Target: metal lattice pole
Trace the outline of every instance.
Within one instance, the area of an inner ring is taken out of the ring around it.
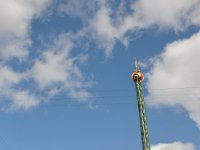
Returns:
[[[144,75],[140,72],[142,71],[139,71],[137,64],[136,67],[136,71],[132,73],[132,78],[135,83],[136,88],[137,98],[139,114],[140,126],[141,134],[142,144],[143,150],[151,150],[149,137],[148,132],[148,127],[146,115],[145,108],[144,98],[142,86],[142,82],[144,78]]]

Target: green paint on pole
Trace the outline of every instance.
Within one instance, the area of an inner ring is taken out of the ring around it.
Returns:
[[[149,137],[148,132],[148,127],[146,115],[145,106],[144,97],[143,93],[142,82],[144,78],[143,74],[139,70],[137,64],[136,67],[136,71],[132,73],[132,78],[135,83],[136,89],[137,98],[139,114],[140,126],[141,133],[142,145],[143,150],[151,150]]]

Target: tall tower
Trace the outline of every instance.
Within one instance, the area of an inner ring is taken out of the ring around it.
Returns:
[[[140,126],[141,134],[142,144],[143,150],[151,150],[149,137],[148,132],[148,128],[146,116],[145,110],[144,95],[143,96],[142,81],[144,80],[144,76],[140,70],[139,69],[137,63],[136,65],[136,69],[133,73],[132,75],[132,79],[135,83],[137,96],[138,108],[139,112]]]

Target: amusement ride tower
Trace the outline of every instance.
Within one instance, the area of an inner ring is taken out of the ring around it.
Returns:
[[[151,150],[149,137],[148,132],[147,117],[146,119],[145,107],[143,91],[142,86],[142,81],[144,80],[144,76],[140,70],[139,69],[137,63],[136,65],[136,69],[132,74],[132,79],[135,83],[136,89],[137,98],[139,114],[140,124],[141,136],[142,142],[142,146],[143,150]]]

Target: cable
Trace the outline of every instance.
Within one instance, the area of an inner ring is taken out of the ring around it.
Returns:
[[[174,87],[162,88],[158,88],[158,89],[143,87],[149,91],[153,91],[166,90],[174,90],[179,89],[177,90],[186,89],[200,89],[200,87],[197,87],[193,86],[195,87],[190,86],[192,87]],[[109,92],[122,92],[126,91],[127,92],[132,91],[132,89],[102,89],[98,90],[88,90],[89,92],[94,93]],[[11,94],[9,93],[0,93],[0,97],[2,94],[2,96]],[[22,93],[16,93],[19,95],[25,95]]]
[[[2,136],[0,134],[0,139],[5,146],[4,148],[7,147],[5,148],[9,150],[13,150],[12,149],[10,146]],[[4,149],[4,150],[5,150],[5,149]]]
[[[167,90],[180,89],[200,89],[200,87],[178,87],[174,88],[170,87],[172,88],[167,88],[155,89],[151,89],[151,88],[148,90]]]

